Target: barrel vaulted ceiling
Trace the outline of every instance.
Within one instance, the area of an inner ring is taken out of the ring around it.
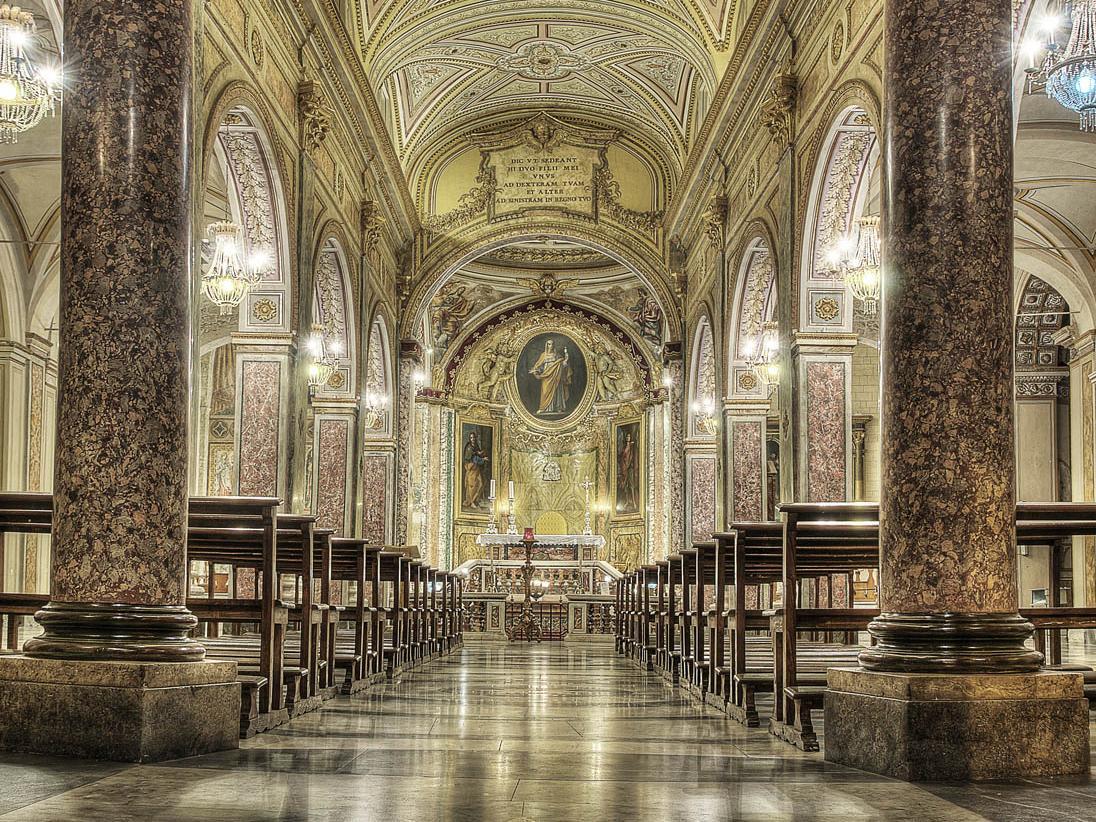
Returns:
[[[467,134],[533,111],[548,111],[598,127],[620,130],[649,151],[651,161],[673,173],[681,168],[711,101],[725,57],[734,0],[416,0],[362,1],[358,15],[365,63],[388,122],[391,137],[406,171],[412,178],[427,156],[446,151]]]

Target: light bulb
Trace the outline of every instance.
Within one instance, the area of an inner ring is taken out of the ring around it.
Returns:
[[[864,285],[869,289],[874,289],[878,282],[878,277],[877,272],[873,269],[869,269],[864,272],[863,279]]]
[[[51,87],[56,87],[62,84],[62,71],[55,66],[49,65],[43,67],[39,73],[41,80]]]
[[[10,42],[13,46],[20,47],[26,45],[29,41],[29,37],[27,33],[21,29],[11,28],[8,37]]]
[[[265,268],[270,264],[272,257],[269,251],[263,250],[252,252],[250,259],[250,265],[253,270],[260,270]]]
[[[1048,15],[1041,18],[1037,25],[1037,30],[1049,36],[1053,35],[1061,25],[1061,18],[1056,15]]]
[[[328,349],[331,355],[335,357],[340,357],[342,353],[342,345],[340,341],[336,340],[332,340],[328,345]]]
[[[11,79],[0,80],[0,100],[9,101],[14,101],[18,99],[19,95],[19,91],[17,86]]]
[[[1082,94],[1090,94],[1096,87],[1096,80],[1091,73],[1085,72],[1078,77],[1075,84],[1078,92]]]

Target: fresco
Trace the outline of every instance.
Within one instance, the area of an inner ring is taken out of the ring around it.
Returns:
[[[579,407],[587,390],[588,374],[586,359],[579,346],[571,337],[560,333],[550,332],[537,335],[530,339],[520,354],[514,376],[519,397],[525,409],[536,418],[548,422],[559,422],[571,416]]]

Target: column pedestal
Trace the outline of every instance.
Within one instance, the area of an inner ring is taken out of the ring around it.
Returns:
[[[232,748],[238,745],[240,694],[235,662],[207,662],[175,663],[76,661],[10,656],[0,658],[0,749],[33,753],[135,762],[154,762]]]
[[[1084,696],[1081,674],[1057,672],[1007,675],[952,675],[870,672],[859,669],[830,669],[825,700],[825,759],[908,781],[1010,779],[1086,772],[1089,764],[1088,700]]]

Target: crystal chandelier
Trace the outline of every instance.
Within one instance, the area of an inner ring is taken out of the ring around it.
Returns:
[[[308,349],[313,361],[308,365],[307,376],[310,396],[325,387],[337,369],[338,361],[341,355],[341,345],[338,340],[329,339],[324,335],[322,325],[314,324],[312,328],[312,335],[308,342]]]
[[[259,280],[259,272],[266,262],[266,255],[257,254],[253,256],[250,267],[244,265],[242,252],[243,244],[241,227],[235,223],[224,221],[213,223],[207,228],[213,248],[209,264],[202,278],[203,292],[207,298],[218,306],[222,315],[230,314]]]
[[[1064,107],[1079,112],[1081,131],[1096,132],[1096,0],[1068,0],[1063,6],[1071,23],[1070,37],[1063,50],[1056,43],[1056,33],[1064,20],[1064,16],[1052,15],[1040,22],[1039,27],[1045,39],[1042,43],[1028,43],[1024,49],[1034,56],[1041,51],[1046,51],[1042,61],[1028,70],[1031,90],[1041,84],[1047,95]]]
[[[718,434],[719,424],[718,418],[715,413],[715,404],[713,399],[709,397],[693,402],[692,409],[697,429],[708,436],[714,436]]]
[[[839,262],[839,267],[844,276],[845,281],[855,298],[861,301],[864,314],[871,317],[877,313],[882,281],[881,270],[881,256],[879,234],[879,216],[867,216],[859,221],[858,233],[853,252],[844,256]]]
[[[751,369],[759,384],[766,389],[769,396],[773,393],[778,385],[780,376],[778,327],[776,322],[770,321],[762,324],[760,333],[754,340],[746,359],[748,365]]]
[[[34,127],[48,114],[53,114],[60,95],[60,71],[51,65],[37,70],[26,54],[36,30],[33,15],[17,6],[2,4],[0,8],[0,143],[16,143],[18,134]]]

